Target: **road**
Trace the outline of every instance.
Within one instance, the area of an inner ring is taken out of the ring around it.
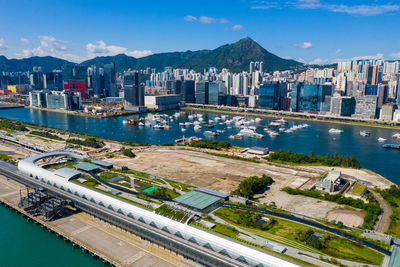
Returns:
[[[378,193],[372,190],[370,190],[378,202],[383,212],[382,213],[379,219],[374,228],[376,232],[384,233],[389,229],[390,223],[390,217],[392,213],[392,209],[388,202]]]

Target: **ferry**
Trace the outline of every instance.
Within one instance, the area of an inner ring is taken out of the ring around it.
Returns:
[[[400,144],[386,144],[382,146],[385,148],[388,149],[393,149],[400,150]]]

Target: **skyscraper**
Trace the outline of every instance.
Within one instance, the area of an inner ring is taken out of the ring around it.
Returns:
[[[116,80],[115,63],[108,63],[110,64],[106,64],[103,66],[104,74],[103,76],[104,80],[104,96],[107,97],[114,97],[116,94]]]
[[[209,83],[205,81],[200,81],[202,82],[196,82],[196,103],[201,104],[208,104],[209,87]]]
[[[124,73],[124,102],[125,106],[144,106],[144,87],[140,82],[140,74],[136,71],[127,71],[125,72]]]

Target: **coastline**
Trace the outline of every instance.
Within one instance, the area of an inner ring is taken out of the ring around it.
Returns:
[[[140,114],[139,112],[131,111],[123,113],[106,115],[97,115],[84,112],[70,111],[68,110],[56,109],[42,108],[30,106],[26,106],[23,108],[38,110],[51,112],[55,112],[65,114],[79,116],[83,117],[100,118],[110,118],[122,116],[136,115]]]
[[[400,125],[392,125],[380,124],[376,122],[376,124],[369,124],[369,122],[365,122],[347,121],[331,119],[319,119],[316,117],[312,117],[304,115],[304,117],[293,116],[282,114],[275,114],[259,113],[244,111],[236,111],[232,110],[220,109],[208,107],[201,107],[185,106],[180,108],[183,110],[188,110],[208,112],[212,112],[224,114],[233,114],[242,115],[255,116],[269,118],[278,118],[276,119],[282,118],[294,120],[305,121],[321,122],[326,123],[332,123],[344,125],[353,125],[358,126],[378,128],[387,129],[396,129],[400,130]]]

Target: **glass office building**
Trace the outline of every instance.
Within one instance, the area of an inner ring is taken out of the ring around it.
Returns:
[[[264,84],[260,86],[259,91],[259,105],[257,105],[261,108],[278,110],[279,108],[279,83],[272,83],[268,84]]]
[[[205,82],[203,81],[201,82],[196,82],[196,98],[195,100],[197,104],[208,104],[209,86],[209,82]]]

